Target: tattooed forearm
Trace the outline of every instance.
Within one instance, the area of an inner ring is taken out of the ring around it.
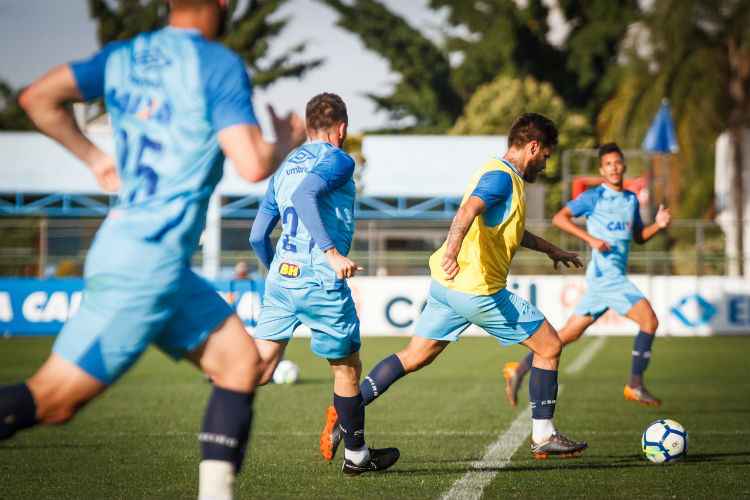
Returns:
[[[464,238],[472,222],[474,217],[469,218],[463,209],[459,209],[451,224],[446,240],[447,249],[449,253],[456,255],[459,251]]]

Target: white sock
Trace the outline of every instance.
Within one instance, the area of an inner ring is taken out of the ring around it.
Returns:
[[[532,419],[532,440],[536,443],[541,443],[547,439],[556,432],[552,419]]]
[[[234,465],[230,462],[217,460],[202,460],[199,466],[199,500],[232,500],[233,496],[233,485],[235,477]]]
[[[351,461],[356,465],[360,465],[370,459],[369,449],[366,444],[363,447],[357,450],[351,450],[347,448],[345,450],[345,458]]]

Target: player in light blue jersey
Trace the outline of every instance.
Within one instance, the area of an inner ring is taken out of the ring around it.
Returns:
[[[583,193],[563,207],[552,219],[556,226],[586,242],[592,249],[592,258],[586,271],[587,291],[558,335],[565,345],[578,339],[588,327],[610,308],[637,323],[640,328],[634,342],[630,379],[624,390],[625,399],[653,406],[659,406],[661,402],[647,391],[643,382],[643,375],[651,357],[651,348],[659,322],[649,301],[626,276],[627,264],[631,240],[643,244],[669,225],[671,218],[669,210],[660,205],[653,224],[644,227],[640,216],[638,199],[634,193],[624,189],[625,158],[617,144],[609,143],[599,147],[600,172],[604,183]],[[516,405],[518,388],[531,362],[525,357],[520,363],[507,363],[503,371],[506,382],[506,394],[511,404]],[[571,219],[581,216],[586,217],[586,230],[577,226]]]
[[[334,377],[334,407],[339,416],[346,449],[343,471],[347,476],[387,469],[399,459],[399,452],[396,448],[371,449],[366,446],[364,431],[364,405],[359,386],[361,371],[359,321],[346,279],[354,276],[359,268],[347,255],[351,248],[355,225],[353,214],[356,190],[353,179],[355,161],[340,148],[346,139],[348,119],[345,103],[336,94],[324,93],[311,98],[306,107],[307,142],[289,154],[272,179],[251,230],[250,243],[263,264],[269,271],[260,315],[254,335],[264,364],[260,384],[269,381],[295,329],[303,324],[311,329],[313,353],[329,361]],[[280,220],[283,230],[274,251],[269,234]]]
[[[233,480],[240,467],[250,429],[253,393],[260,372],[257,348],[245,332],[243,324],[208,282],[191,271],[190,261],[205,225],[208,199],[222,175],[225,153],[245,180],[258,181],[270,175],[276,166],[305,136],[299,117],[273,118],[277,141],[275,145],[264,142],[252,107],[250,81],[241,58],[215,41],[228,11],[223,0],[172,0],[168,27],[109,44],[91,58],[54,68],[21,95],[21,103],[40,131],[60,143],[90,168],[104,191],[117,191],[118,201],[101,226],[86,259],[84,297],[78,313],[63,328],[46,363],[25,383],[0,388],[0,440],[37,424],[65,423],[77,410],[116,381],[152,343],[174,359],[187,358],[201,368],[215,382],[201,431],[200,498],[231,498]],[[116,141],[116,162],[79,131],[66,102],[104,98]]]

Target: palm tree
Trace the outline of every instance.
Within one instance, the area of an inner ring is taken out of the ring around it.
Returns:
[[[693,216],[705,213],[711,199],[713,187],[713,171],[704,167],[714,162],[714,144],[719,134],[728,130],[732,141],[733,196],[735,200],[738,235],[736,251],[739,257],[739,273],[743,273],[743,255],[742,130],[750,124],[750,3],[746,0],[656,0],[640,21],[633,25],[621,48],[621,53],[626,63],[623,77],[614,95],[599,114],[598,125],[601,138],[622,140],[630,146],[638,146],[662,98],[668,98],[673,108],[680,147],[680,163],[683,167],[682,179],[691,179],[691,189],[685,193],[682,215]]]

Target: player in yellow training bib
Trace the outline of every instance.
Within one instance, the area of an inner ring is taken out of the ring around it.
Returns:
[[[583,267],[576,253],[567,252],[525,230],[526,205],[524,183],[535,181],[557,144],[557,129],[550,120],[540,114],[528,113],[515,120],[508,135],[508,151],[504,156],[490,160],[473,175],[444,243],[429,259],[432,280],[427,304],[417,323],[414,335],[405,349],[382,360],[365,378],[360,387],[364,402],[368,404],[387,390],[396,380],[429,364],[471,324],[479,325],[505,345],[523,343],[534,353],[529,389],[532,412],[532,453],[540,459],[551,455],[572,456],[584,451],[588,444],[569,439],[556,431],[552,421],[557,395],[557,370],[562,344],[555,330],[534,306],[505,288],[511,261],[519,246],[546,253],[556,265]],[[328,421],[320,441],[330,443],[332,449],[323,451],[332,458],[341,439],[339,425]]]

